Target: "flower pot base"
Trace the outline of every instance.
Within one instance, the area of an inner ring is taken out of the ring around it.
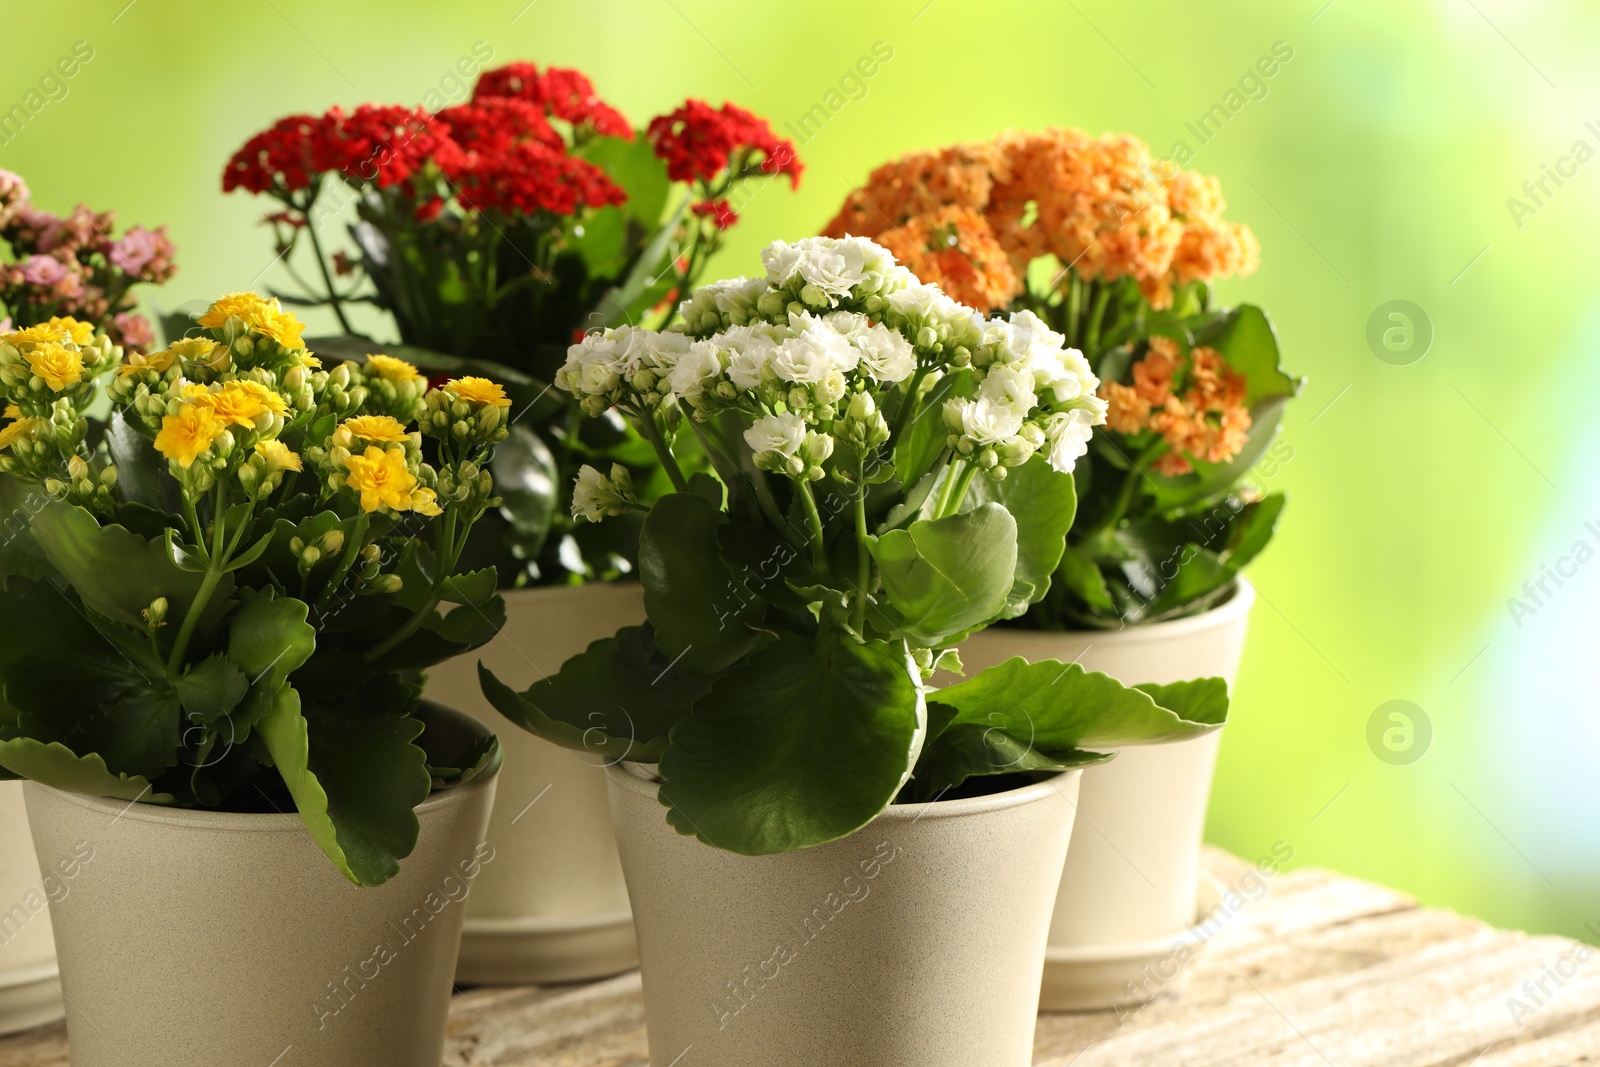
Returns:
[[[631,913],[627,910],[597,915],[575,916],[538,916],[507,918],[467,918],[455,980],[459,984],[548,984],[598,979],[630,970],[638,965],[638,952]]]
[[[1113,1010],[1121,1014],[1136,1011],[1156,996],[1180,991],[1186,983],[1192,962],[1221,923],[1214,921],[1222,904],[1224,886],[1208,874],[1199,878],[1195,920],[1190,926],[1169,936],[1126,942],[1076,946],[1051,946],[1047,949],[1040,1003],[1042,1011],[1090,1011]]]
[[[64,1006],[58,984],[58,969],[55,959],[43,963],[0,972],[0,1035],[15,1033],[57,1021],[64,1016]]]

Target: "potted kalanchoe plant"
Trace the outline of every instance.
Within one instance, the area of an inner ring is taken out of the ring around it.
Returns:
[[[1045,934],[1072,819],[1077,767],[1103,759],[1086,748],[1170,740],[1213,731],[1226,714],[1226,687],[1217,679],[1137,690],[1069,663],[1011,661],[938,690],[927,682],[938,668],[959,669],[950,646],[995,620],[1019,615],[1048,590],[1074,510],[1071,473],[1104,409],[1088,364],[1031,311],[990,319],[917,280],[874,242],[814,238],[765,250],[766,276],[703,285],[682,307],[682,325],[663,331],[619,327],[591,333],[572,348],[557,381],[594,418],[615,410],[652,444],[674,491],[649,499],[621,465],[579,472],[573,509],[591,520],[642,513],[639,563],[649,621],[605,638],[520,694],[483,668],[484,691],[505,715],[556,743],[602,751],[640,941],[652,1062],[663,1067],[692,1043],[697,1063],[724,1065],[778,1061],[820,1064],[1029,1064]],[[711,472],[683,470],[678,455],[710,456]],[[853,932],[817,939],[836,920]]]
[[[308,1062],[438,1064],[463,908],[459,901],[491,853],[482,847],[500,754],[495,736],[464,713],[419,701],[424,668],[490,640],[502,616],[494,572],[456,570],[471,524],[494,502],[487,460],[507,421],[502,389],[483,378],[461,377],[436,388],[383,376],[379,359],[327,368],[304,346],[297,318],[253,293],[232,293],[211,305],[185,336],[158,352],[131,354],[85,324],[66,318],[0,336],[0,385],[11,416],[0,430],[0,468],[46,497],[8,561],[0,598],[0,770],[22,779],[42,864],[91,849],[68,894],[52,903],[75,1064],[269,1062],[291,1044]],[[197,1015],[178,1006],[221,998],[231,1010]]]
[[[163,230],[133,226],[114,239],[114,216],[80,205],[64,217],[35,205],[23,177],[0,169],[0,334],[69,317],[105,331],[113,341],[133,350],[148,346],[153,340],[149,322],[136,311],[135,288],[141,283],[160,284],[174,274],[173,249]],[[47,901],[62,884],[59,866],[40,872],[29,837],[21,785],[0,781],[0,898],[21,908],[0,937],[0,1034],[27,1028],[59,1017],[64,1009],[55,981],[57,971]],[[29,516],[40,505],[41,495],[0,473],[0,556],[23,530]],[[70,856],[59,859],[70,866],[77,860]]]
[[[616,416],[588,420],[566,396],[548,387],[575,335],[589,328],[663,323],[675,313],[675,295],[694,287],[748,195],[770,181],[798,182],[801,170],[792,144],[777,137],[766,121],[729,103],[717,109],[693,99],[636,129],[579,71],[515,62],[482,72],[468,101],[438,110],[377,106],[286,117],[248,141],[227,163],[223,187],[268,195],[280,209],[268,217],[294,285],[284,299],[330,308],[350,335],[352,307],[367,305],[386,311],[401,343],[386,350],[425,372],[487,373],[506,384],[514,403],[510,437],[497,451],[494,473],[504,501],[479,526],[470,550],[475,566],[496,565],[506,592],[508,625],[485,655],[498,670],[532,680],[645,612],[634,576],[639,520],[634,514],[600,526],[571,518],[573,472],[584,462],[628,465],[644,492],[670,489],[649,448]],[[474,982],[561,982],[625,970],[637,961],[625,887],[610,830],[598,755],[581,758],[524,734],[510,741],[490,838],[501,852],[472,899],[461,959],[461,979]],[[482,698],[471,659],[433,671],[428,693],[447,703],[497,719]],[[325,224],[347,206],[354,209],[353,254],[330,248]],[[362,336],[319,339],[313,347],[358,357],[381,346]]]
[[[1058,129],[910,154],[876,169],[823,232],[869,236],[893,250],[924,280],[937,282],[981,309],[1029,310],[1080,348],[1099,378],[1108,413],[1077,473],[1079,509],[1048,592],[1020,617],[976,636],[962,648],[968,663],[980,667],[1016,655],[1078,661],[1132,684],[1236,673],[1254,592],[1240,571],[1268,544],[1284,506],[1284,494],[1263,489],[1290,452],[1276,437],[1284,407],[1301,383],[1281,369],[1275,331],[1259,307],[1215,307],[1212,281],[1257,269],[1260,247],[1248,227],[1226,220],[1219,181],[1155,158],[1135,137]],[[1200,841],[1219,735],[1143,750],[1084,773],[1081,829],[1068,856],[1045,979],[1045,1005],[1057,1007],[1101,1006],[1124,995],[1123,983],[1195,918]]]

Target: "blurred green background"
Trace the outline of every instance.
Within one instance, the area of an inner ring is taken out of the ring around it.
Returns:
[[[56,59],[86,41],[94,56],[21,130],[0,136],[0,165],[25,175],[43,207],[115,207],[122,223],[167,224],[179,250],[180,275],[153,298],[166,308],[277,280],[263,201],[219,192],[222,162],[248,135],[289,111],[465,94],[451,67],[482,41],[495,57],[580,67],[637,124],[692,95],[764,113],[785,136],[878,41],[894,56],[799,147],[808,169],[798,195],[772,184],[750,201],[716,272],[750,273],[765,242],[813,233],[872,167],[897,152],[1047,124],[1135,132],[1164,155],[1181,139],[1196,153],[1192,166],[1221,176],[1235,217],[1254,226],[1264,249],[1260,272],[1222,285],[1223,300],[1259,302],[1276,320],[1288,363],[1310,382],[1285,424],[1294,457],[1262,480],[1293,497],[1277,541],[1251,573],[1261,593],[1213,796],[1209,838],[1251,858],[1287,841],[1299,864],[1329,865],[1504,924],[1599,938],[1600,856],[1600,719],[1593,676],[1600,628],[1600,478],[1592,461],[1600,427],[1589,406],[1599,387],[1596,216],[1600,163],[1577,163],[1575,141],[1600,149],[1594,56],[1600,16],[1591,4],[1461,0],[1374,5],[1349,0],[1189,5],[955,0],[745,5],[696,0],[372,0],[338,3],[284,0],[218,5],[156,0],[7,4],[8,61],[0,75],[0,111],[22,101]],[[1432,726],[1405,765],[1380,761],[1367,739],[1372,714],[1389,700],[1412,701]],[[1411,301],[1412,347],[1381,360],[1368,342],[1369,319],[1392,300]],[[1272,77],[1227,97],[1274,44],[1293,53]],[[1186,126],[1217,105],[1242,102],[1204,145]],[[1521,588],[1548,568],[1569,572],[1534,601]],[[1521,187],[1559,165],[1569,173],[1530,198]]]

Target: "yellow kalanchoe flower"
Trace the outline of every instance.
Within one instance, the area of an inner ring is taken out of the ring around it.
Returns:
[[[276,471],[291,471],[298,472],[303,469],[301,457],[280,441],[274,439],[258,442],[254,447],[255,452],[265,458],[271,468]]]
[[[221,372],[227,370],[231,362],[231,356],[229,350],[212,339],[203,337],[181,338],[173,343],[167,351],[168,356],[167,365],[170,366],[171,357],[175,356],[187,362],[200,364],[214,371]]]
[[[404,443],[410,436],[402,423],[392,417],[384,415],[363,415],[350,418],[341,423],[339,429],[348,433],[352,437],[370,441],[388,443]]]
[[[358,494],[360,506],[364,511],[371,512],[386,506],[396,511],[411,510],[417,481],[408,466],[405,451],[399,448],[385,450],[370,444],[363,455],[351,455],[346,462],[347,471],[346,485]]]
[[[284,311],[276,299],[267,300],[252,292],[236,292],[224,296],[215,301],[197,321],[203,328],[214,329],[224,326],[230,317],[244,321],[251,331],[270,338],[285,348],[294,349],[303,347],[302,338],[303,324],[291,313]]]
[[[59,392],[81,380],[83,365],[80,353],[57,342],[52,341],[40,344],[27,354],[25,358],[33,374],[45,381],[52,391]]]
[[[176,355],[171,347],[147,355],[135,352],[129,355],[128,361],[118,366],[116,370],[117,375],[124,378],[144,370],[153,370],[162,374],[172,366]]]
[[[234,387],[257,399],[269,411],[275,415],[284,415],[288,410],[288,403],[280,393],[254,380],[244,379],[229,384]]]
[[[43,420],[35,418],[23,418],[14,420],[0,429],[0,451],[7,449],[19,439],[30,436]],[[8,408],[8,413],[13,409]]]
[[[283,311],[274,300],[260,309],[253,317],[247,320],[251,328],[255,332],[268,337],[284,348],[291,349],[303,348],[302,334],[305,326],[293,313]]]
[[[238,382],[229,382],[216,391],[208,391],[204,395],[195,398],[197,402],[208,404],[218,419],[225,425],[234,425],[255,428],[258,418],[269,413],[269,407],[258,394],[246,389]]]
[[[266,301],[257,294],[250,292],[235,292],[220,297],[197,319],[198,325],[210,329],[223,327],[230,317],[238,318],[248,323],[253,315],[266,305]]]
[[[442,510],[436,502],[436,495],[434,490],[419,486],[412,491],[410,505],[410,511],[426,516],[436,516],[442,514]]]
[[[443,388],[459,399],[475,404],[502,407],[509,407],[511,402],[501,385],[486,378],[471,376],[449,380]]]
[[[183,468],[188,469],[199,456],[207,451],[225,428],[208,403],[191,401],[182,405],[177,413],[162,417],[162,428],[154,440],[154,447],[170,460],[175,460]]]
[[[370,354],[366,357],[365,370],[377,378],[397,382],[403,382],[425,379],[415,366],[403,360],[383,354]]]
[[[78,345],[87,345],[93,340],[95,332],[94,325],[76,319],[70,316],[60,316],[49,319],[46,325],[59,331],[63,340],[69,340]]]

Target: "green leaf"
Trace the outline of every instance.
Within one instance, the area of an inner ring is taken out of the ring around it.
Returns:
[[[1005,610],[1017,565],[1017,525],[1007,510],[996,503],[985,503],[966,513],[935,520],[918,520],[905,530],[889,530],[871,546],[899,630],[914,644],[931,648],[953,635],[992,621]]]
[[[28,736],[0,741],[0,766],[18,776],[58,789],[75,793],[133,801],[142,800],[151,803],[169,803],[174,799],[170,795],[153,793],[150,781],[142,776],[112,773],[97,753],[80,756],[58,742],[45,743]]]
[[[949,430],[944,424],[942,414],[944,401],[953,396],[968,396],[975,390],[972,371],[958,370],[946,374],[929,386],[921,387],[921,400],[905,399],[906,403],[917,403],[919,409],[910,423],[899,430],[894,446],[893,456],[895,475],[902,485],[911,486],[927,474],[946,446]]]
[[[1068,545],[1064,550],[1056,578],[1062,587],[1073,594],[1094,610],[1109,613],[1115,610],[1114,603],[1099,565],[1087,555]]]
[[[660,764],[662,802],[670,807],[669,820],[679,831],[726,850],[749,855],[771,854],[813,846],[846,836],[872,821],[893,799],[908,776],[926,718],[920,685],[903,643],[858,645],[840,632],[828,630],[814,639],[787,637],[753,654],[723,677],[676,728]]]
[[[671,216],[656,233],[638,259],[622,284],[607,291],[589,318],[598,327],[613,327],[628,320],[653,280],[660,276],[671,244],[688,207],[689,199],[686,195],[680,201]]]
[[[491,462],[495,490],[502,500],[500,512],[511,524],[518,539],[524,543],[527,554],[536,557],[542,549],[555,518],[561,478],[556,460],[544,441],[525,426],[511,425],[508,437],[496,447]]]
[[[1084,751],[1074,748],[1046,750],[997,726],[987,726],[975,723],[954,723],[926,746],[917,764],[912,785],[913,800],[930,801],[959,786],[969,777],[1032,772],[1058,771],[1107,761],[1112,755]]]
[[[1007,477],[998,481],[980,473],[971,483],[965,502],[972,507],[991,502],[1003,506],[1016,522],[1017,554],[1015,576],[1002,618],[1016,618],[1045,595],[1065,549],[1065,539],[1076,512],[1076,494],[1072,474],[1056,472],[1042,456],[1036,455],[1025,464],[1008,470]]]
[[[199,723],[211,723],[234,708],[249,690],[249,681],[240,667],[221,654],[215,654],[190,668],[173,683],[184,710],[192,721]]]
[[[307,621],[309,609],[304,602],[291,598],[278,598],[269,587],[241,609],[230,626],[228,657],[239,669],[249,685],[249,691],[231,714],[231,731],[227,735],[237,744],[249,735],[251,728],[271,711],[290,674],[302,666],[316,649],[317,632]]]
[[[496,594],[498,587],[498,576],[496,571],[491,567],[449,577],[441,585],[441,598],[451,603],[479,607],[485,606]]]
[[[1274,534],[1286,502],[1286,497],[1279,492],[1245,506],[1231,529],[1222,557],[1226,563],[1237,570],[1243,568],[1263,550]]]
[[[350,881],[363,886],[381,885],[398,872],[399,862],[414,849],[419,826],[414,808],[427,798],[432,784],[424,751],[412,743],[422,732],[424,725],[411,717],[318,710],[310,718],[302,714],[300,696],[292,686],[280,689],[269,714],[258,724],[257,733],[273,759],[315,843]]]
[[[1190,544],[1184,546],[1170,577],[1162,573],[1156,596],[1148,604],[1144,614],[1150,620],[1175,617],[1204,609],[1236,581],[1237,569],[1222,560],[1211,550]]]
[[[1229,699],[1226,682],[1222,678],[1211,677],[1163,685],[1148,683],[1135,687],[1150,696],[1158,705],[1171,711],[1185,721],[1191,723],[1220,726],[1226,722],[1229,706]]]
[[[740,588],[718,546],[718,531],[729,520],[702,496],[694,493],[673,493],[660,498],[651,508],[641,532],[638,561],[647,614],[654,628],[656,644],[685,671],[706,674],[723,670],[771,638],[769,633],[752,628],[764,614],[765,602]]]
[[[621,207],[636,222],[651,233],[661,221],[671,186],[664,162],[656,155],[653,144],[646,138],[640,137],[629,140],[611,137],[594,137],[577,150],[577,154],[603,168],[611,178],[627,191],[628,199]]]
[[[1086,672],[1079,664],[1045,660],[1030,663],[1016,656],[954,686],[939,689],[933,699],[958,709],[956,722],[998,727],[1042,750],[1111,747],[1177,740],[1209,732],[1220,723],[1205,720],[1214,713],[1209,702],[1214,697],[1209,684],[1195,683],[1204,699],[1181,687],[1168,687],[1155,694],[1124,686],[1106,674]],[[1180,708],[1169,708],[1157,702],[1156,695],[1180,701]],[[1187,718],[1185,711],[1203,715],[1199,720]]]
[[[114,772],[154,778],[177,762],[181,739],[180,700],[161,671],[125,653],[105,639],[70,595],[47,582],[12,576],[0,593],[0,630],[7,638],[0,642],[0,675],[5,699],[19,714],[19,732],[43,742],[61,742],[74,752],[97,753]]]
[[[203,583],[202,575],[180,569],[171,560],[161,539],[147,540],[118,525],[102,526],[83,508],[56,502],[42,509],[33,521],[33,533],[49,560],[69,582],[87,607],[114,621],[140,631],[145,625],[142,613],[158,597],[167,597],[170,619],[183,619]],[[201,631],[208,634],[227,609],[234,587],[232,578],[222,576],[204,610],[200,625]]]
[[[121,411],[113,411],[107,424],[106,439],[109,455],[117,470],[117,488],[124,499],[158,509],[162,508],[162,479],[166,466],[150,440],[129,423]]]
[[[586,651],[566,661],[557,674],[543,678],[519,695],[480,663],[479,676],[484,695],[504,716],[523,728],[558,745],[611,758],[650,763],[660,758],[670,730],[687,714],[692,704],[711,689],[713,677],[685,673],[673,667],[657,648],[649,625],[626,627],[613,636],[593,642]]]

